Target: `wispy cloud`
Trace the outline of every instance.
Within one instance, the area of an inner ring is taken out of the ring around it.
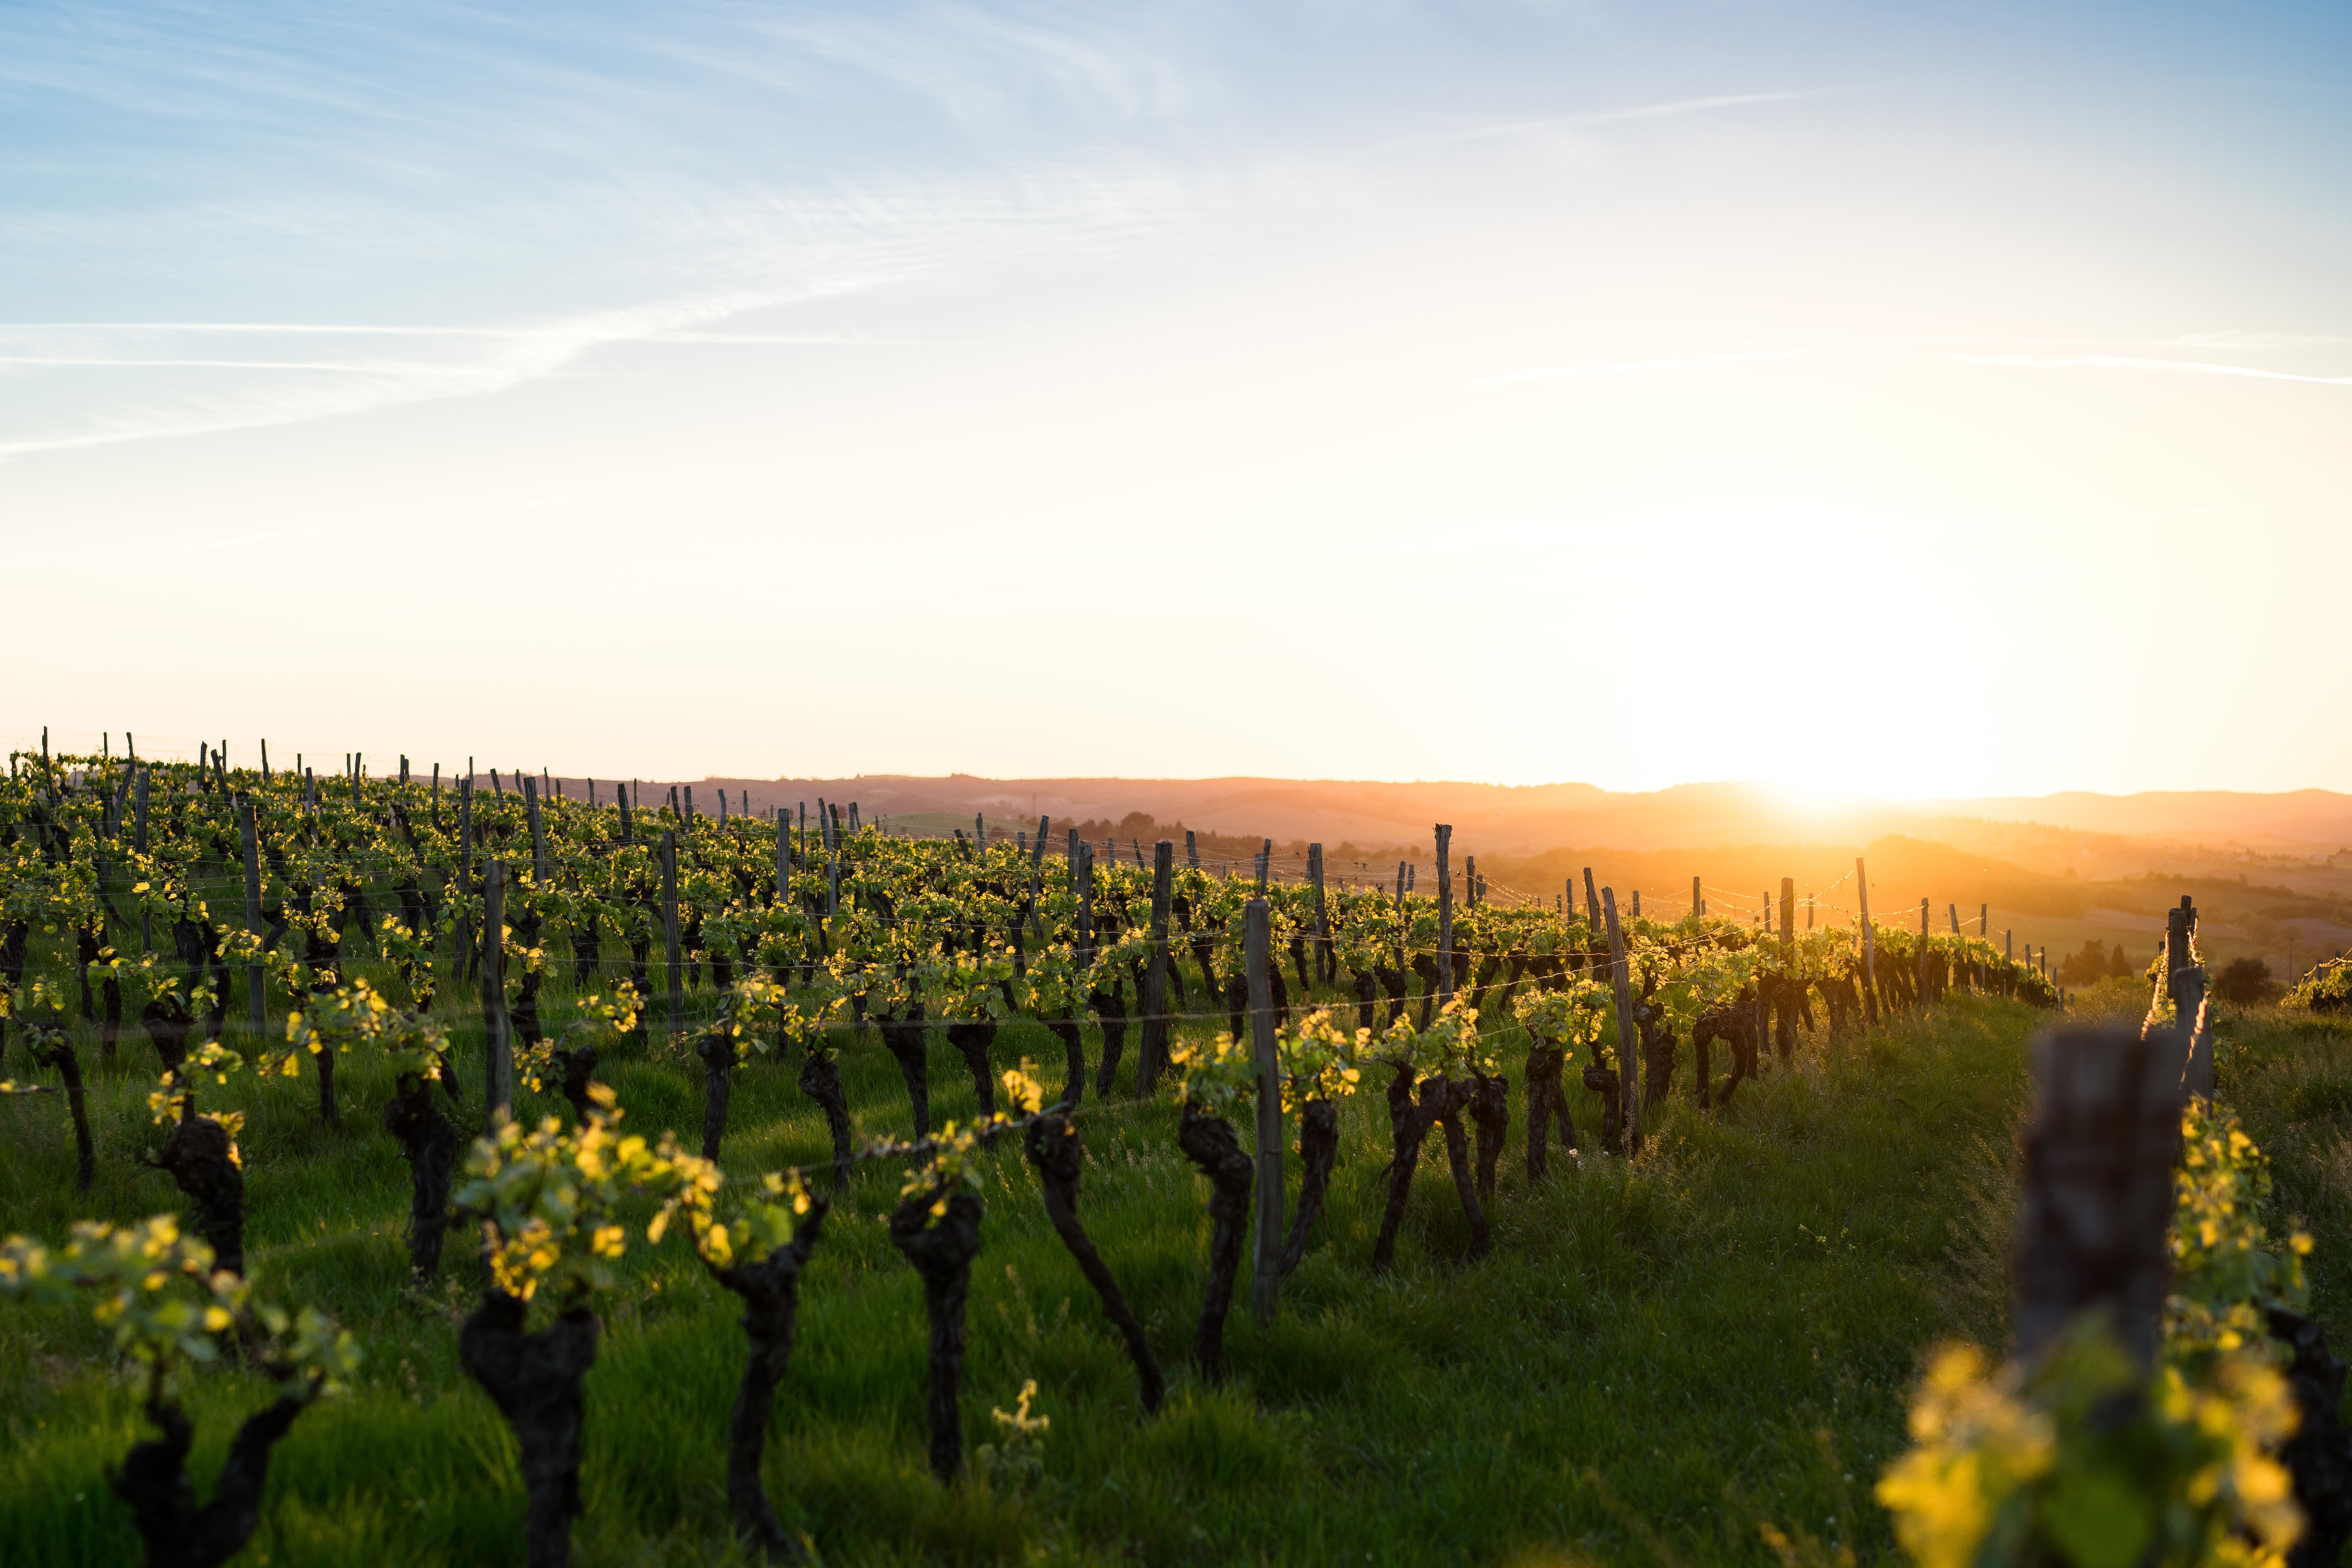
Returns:
[[[1821,348],[1801,347],[1705,356],[1651,359],[1591,364],[1528,368],[1499,376],[1488,384],[1506,385],[1555,378],[1602,376],[1704,368],[1790,358],[1827,352]]]
[[[1622,109],[1588,111],[1466,128],[1456,131],[1401,138],[1382,144],[1381,151],[1438,146],[1514,136],[1559,133],[1591,126],[1715,111],[1755,105],[1806,100],[1824,96],[1829,89],[1807,89],[1780,91],[1712,96],[1672,100]]]
[[[2084,368],[2223,375],[2331,385],[2352,385],[2352,376],[2328,376],[2302,374],[2248,366],[2200,362],[2095,355],[2062,357],[2039,357],[1950,354],[1944,357],[1956,362],[2008,367],[2043,369]]]
[[[86,547],[47,552],[35,550],[18,558],[32,564],[68,564],[88,560],[119,563],[128,552],[142,560],[182,558],[260,545],[359,534],[394,527],[405,529],[548,509],[591,499],[584,496],[558,496],[534,500],[395,515],[338,524],[250,531],[190,540],[176,537],[145,545],[127,546],[119,535],[110,534]]]
[[[499,392],[561,373],[594,348],[650,338],[775,303],[770,296],[733,291],[580,314],[533,326],[501,330],[489,352],[468,358],[307,363],[288,361],[269,368],[330,371],[339,378],[256,395],[221,397],[195,409],[104,416],[93,428],[34,435],[0,442],[0,460],[38,453],[76,450],[170,437],[187,437],[296,423],[404,405]],[[157,358],[151,364],[261,369],[268,362]],[[77,355],[70,363],[132,366],[134,359]],[[19,356],[36,362],[64,356]]]

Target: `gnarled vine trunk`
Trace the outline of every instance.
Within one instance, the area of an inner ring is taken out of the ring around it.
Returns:
[[[1202,1112],[1188,1099],[1180,1118],[1178,1146],[1211,1181],[1213,1189],[1208,1209],[1213,1222],[1208,1284],[1194,1339],[1193,1357],[1202,1374],[1213,1382],[1223,1378],[1223,1328],[1230,1307],[1250,1210],[1254,1169],[1250,1157],[1242,1151],[1232,1125],[1220,1116]]]
[[[943,1483],[952,1482],[963,1468],[959,1394],[964,1356],[965,1313],[971,1262],[981,1249],[980,1225],[983,1210],[978,1195],[961,1188],[947,1198],[947,1212],[934,1220],[930,1211],[939,1195],[936,1191],[921,1191],[899,1204],[888,1218],[889,1238],[922,1278],[930,1328],[928,1400],[929,1455],[935,1476]]]
[[[1507,1144],[1509,1121],[1507,1077],[1474,1072],[1474,1084],[1465,1107],[1476,1131],[1476,1189],[1482,1200],[1491,1203],[1496,1191],[1497,1164]]]
[[[1552,1126],[1558,1124],[1561,1144],[1572,1157],[1577,1152],[1576,1132],[1562,1080],[1566,1052],[1556,1045],[1538,1040],[1528,1047],[1525,1063],[1527,1140],[1527,1172],[1531,1182],[1548,1175],[1548,1150]]]
[[[184,1112],[150,1163],[166,1172],[196,1208],[197,1228],[215,1251],[216,1268],[242,1276],[245,1205],[242,1169],[230,1154],[231,1138],[220,1123]]]
[[[927,1138],[929,1131],[927,1044],[928,1027],[919,1001],[907,1004],[904,1016],[880,1016],[877,1023],[886,1046],[898,1063],[909,1096],[915,1139]]]
[[[798,1087],[824,1110],[834,1150],[833,1190],[838,1194],[847,1186],[851,1166],[851,1127],[844,1091],[836,1061],[829,1050],[811,1049],[798,1075]]]
[[[774,1560],[795,1556],[795,1543],[782,1531],[765,1490],[761,1468],[775,1394],[787,1370],[795,1335],[799,1278],[817,1241],[829,1205],[817,1197],[797,1223],[791,1241],[755,1263],[714,1270],[714,1278],[743,1302],[742,1327],[750,1342],[750,1352],[729,1421],[727,1487],[730,1515],[739,1539]]]
[[[731,1098],[731,1079],[737,1054],[733,1035],[723,1023],[706,1032],[696,1051],[706,1066],[704,1114],[701,1154],[703,1159],[715,1161],[719,1158]]]
[[[1066,1080],[1058,1103],[1068,1110],[1076,1109],[1084,1098],[1086,1068],[1081,1027],[1076,1019],[1066,1015],[1045,1019],[1046,1027],[1064,1046],[1066,1056]]]
[[[386,1130],[401,1145],[412,1173],[412,1209],[406,1236],[414,1277],[427,1281],[436,1275],[447,1226],[451,1187],[460,1146],[459,1135],[434,1104],[429,1086],[416,1075],[402,1075],[383,1115]]]
[[[579,1467],[581,1462],[583,1378],[596,1356],[600,1327],[593,1312],[583,1307],[567,1312],[539,1331],[525,1333],[525,1303],[494,1289],[462,1325],[458,1346],[462,1364],[492,1398],[517,1437],[527,1496],[526,1555],[527,1568],[564,1568],[569,1562],[572,1521],[580,1510]]]
[[[949,1023],[947,1033],[950,1043],[960,1052],[973,1078],[979,1114],[983,1118],[995,1113],[995,1079],[991,1050],[999,1026],[992,1020],[958,1020]]]
[[[147,1568],[215,1568],[239,1553],[258,1524],[271,1452],[308,1403],[289,1394],[246,1419],[232,1441],[210,1501],[199,1508],[185,1467],[194,1435],[192,1425],[176,1405],[151,1398],[146,1413],[163,1435],[138,1442],[109,1479],[110,1488],[131,1508],[133,1527],[143,1541]]]
[[[1286,1277],[1298,1267],[1309,1235],[1322,1207],[1339,1147],[1338,1110],[1328,1098],[1318,1097],[1305,1100],[1299,1110],[1299,1146],[1302,1172],[1299,1203],[1279,1259],[1279,1272]]]
[[[1084,1229],[1077,1212],[1084,1148],[1076,1125],[1065,1114],[1049,1114],[1032,1121],[1024,1135],[1024,1152],[1040,1177],[1048,1217],[1120,1333],[1138,1374],[1145,1411],[1156,1413],[1164,1399],[1164,1379],[1140,1325],[1111,1273]]]

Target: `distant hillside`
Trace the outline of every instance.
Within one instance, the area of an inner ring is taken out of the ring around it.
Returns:
[[[848,779],[695,780],[705,805],[722,787],[735,803],[747,792],[756,808],[824,799],[859,802],[863,816],[933,814],[1117,824],[1132,817],[1251,841],[1347,843],[1371,851],[1426,855],[1432,822],[1449,821],[1464,852],[1523,858],[1567,845],[1605,846],[1630,852],[1760,844],[1863,843],[1894,835],[1942,844],[2043,873],[2105,879],[2184,865],[2277,860],[2306,864],[2352,845],[2352,796],[2315,790],[2272,795],[2209,792],[2109,796],[2080,793],[2028,798],[1899,803],[1860,797],[1811,805],[1764,786],[1733,783],[1693,784],[1651,793],[1614,793],[1580,783],[1514,787],[1463,783],[1262,779],[1143,780],[1092,778],[991,779],[959,774],[940,778],[870,774]]]

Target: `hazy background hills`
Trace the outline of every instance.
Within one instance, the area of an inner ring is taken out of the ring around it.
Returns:
[[[2065,953],[2095,940],[2138,954],[2162,930],[2164,910],[2186,892],[2197,900],[2209,956],[2262,955],[2282,974],[2352,942],[2352,796],[2316,789],[2281,794],[2183,792],[1900,802],[1865,797],[1807,798],[1766,785],[1721,782],[1627,794],[1574,783],[1517,787],[1443,781],[923,777],[872,774],[830,779],[709,778],[692,781],[698,810],[715,812],[722,791],[730,812],[856,802],[863,819],[939,835],[984,817],[991,835],[1034,831],[1044,816],[1057,847],[1071,827],[1130,857],[1192,829],[1205,860],[1245,865],[1265,838],[1275,841],[1277,874],[1297,874],[1307,842],[1323,842],[1334,875],[1392,885],[1400,858],[1412,864],[1419,889],[1429,890],[1431,824],[1451,822],[1456,858],[1475,857],[1494,897],[1554,899],[1590,865],[1599,881],[1657,911],[1687,910],[1696,876],[1713,911],[1753,913],[1783,876],[1796,879],[1801,921],[1847,921],[1858,908],[1853,862],[1866,855],[1874,911],[1915,920],[1923,896],[1937,930],[1948,930],[1956,910],[1967,926]],[[641,798],[666,797],[670,782],[645,782]]]

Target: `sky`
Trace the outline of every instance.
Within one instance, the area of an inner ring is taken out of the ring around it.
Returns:
[[[2172,788],[2352,789],[2344,616],[2352,563],[2352,13],[2336,5],[1812,4],[1755,0],[1183,5],[10,5],[0,13],[0,537],[9,571],[5,740],[253,750],[656,778],[872,773],[1582,780],[1622,790],[1732,777],[1907,798]]]

